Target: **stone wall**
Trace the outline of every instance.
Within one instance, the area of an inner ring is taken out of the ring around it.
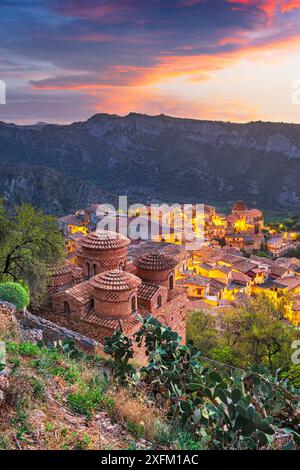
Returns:
[[[88,354],[98,354],[103,352],[102,346],[95,340],[80,333],[58,325],[50,321],[25,311],[16,311],[16,317],[20,323],[21,327],[26,330],[42,330],[43,334],[43,343],[46,345],[51,345],[54,341],[65,340],[72,340],[78,350],[80,350]]]

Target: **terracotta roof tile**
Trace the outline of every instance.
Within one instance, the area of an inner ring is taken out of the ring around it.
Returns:
[[[296,288],[300,287],[300,278],[296,276],[287,276],[289,277],[279,278],[274,281],[274,286],[275,285],[280,288],[287,288],[288,290],[292,290]]]
[[[69,264],[63,264],[65,265],[53,267],[50,271],[51,276],[59,276],[72,273],[72,266]]]
[[[251,278],[247,275],[242,272],[234,271],[232,273],[232,282],[237,283],[241,283],[246,285],[247,283],[251,281]]]
[[[157,285],[150,284],[146,283],[142,283],[139,288],[138,291],[138,299],[147,300],[151,300],[155,294],[156,294],[159,289],[159,286]]]
[[[82,239],[81,244],[82,248],[95,249],[114,249],[127,246],[130,242],[129,239],[122,235],[114,232],[104,230],[102,231],[97,231],[89,234]]]
[[[142,282],[139,278],[134,275],[124,271],[114,270],[106,271],[99,274],[92,278],[90,282],[93,287],[100,289],[116,291],[120,291],[131,290],[135,288],[139,287]]]
[[[135,329],[140,323],[136,315],[123,320],[117,319],[112,319],[100,317],[93,309],[92,311],[88,313],[81,317],[81,320],[85,321],[92,324],[105,328],[113,330],[119,330],[129,332]],[[104,334],[103,338],[108,334]]]
[[[94,289],[92,285],[91,285],[89,281],[85,281],[72,287],[66,290],[66,294],[74,298],[81,303],[85,304],[86,303],[93,298],[94,294]]]
[[[173,269],[178,263],[174,258],[161,253],[156,251],[152,252],[141,255],[138,259],[134,261],[135,266],[142,269],[146,270],[161,271],[165,271]]]

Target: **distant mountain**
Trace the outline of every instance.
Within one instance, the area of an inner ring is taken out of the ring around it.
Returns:
[[[0,181],[1,195],[4,199],[7,205],[11,208],[24,202],[43,208],[45,212],[57,215],[70,213],[89,204],[96,202],[108,202],[115,203],[116,199],[111,195],[105,191],[101,190],[97,187],[71,177],[69,177],[48,167],[38,166],[0,164]]]
[[[1,193],[5,193],[7,200],[29,199],[49,210],[53,210],[52,196],[57,199],[56,212],[65,211],[65,207],[76,206],[98,198],[98,191],[103,194],[103,190],[116,194],[128,194],[135,202],[149,202],[154,199],[166,202],[204,202],[224,205],[238,199],[243,199],[249,204],[272,210],[300,208],[300,125],[279,123],[257,122],[242,124],[174,118],[162,115],[152,116],[131,113],[124,117],[99,113],[84,122],[78,122],[68,125],[49,125],[21,126],[12,124],[0,123]],[[13,184],[15,170],[19,182],[24,177],[27,182],[25,186]],[[52,192],[48,189],[57,186],[61,190]],[[43,191],[34,189],[42,183]],[[74,177],[79,183],[70,183]],[[65,204],[63,194],[69,202]]]

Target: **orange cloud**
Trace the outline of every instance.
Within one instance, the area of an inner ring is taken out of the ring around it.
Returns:
[[[273,17],[276,12],[284,13],[296,9],[300,9],[300,0],[262,0],[264,1],[258,0],[227,0],[229,3],[234,4],[248,6],[255,6],[261,10],[269,17]]]

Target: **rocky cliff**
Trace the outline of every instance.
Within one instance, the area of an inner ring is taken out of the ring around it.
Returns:
[[[19,126],[12,124],[0,123],[1,192],[9,200],[29,199],[51,211],[58,213],[89,200],[105,199],[107,195],[104,191],[116,194],[127,194],[136,201],[148,202],[154,199],[169,202],[203,202],[225,204],[237,199],[243,199],[250,204],[270,209],[300,208],[300,125],[290,124],[257,122],[242,124],[172,118],[164,115],[150,116],[131,113],[123,118],[117,115],[97,114],[86,121],[65,125]],[[58,191],[53,192],[52,187],[57,187]],[[37,191],[36,184],[43,189]],[[52,201],[54,195],[57,201]]]

